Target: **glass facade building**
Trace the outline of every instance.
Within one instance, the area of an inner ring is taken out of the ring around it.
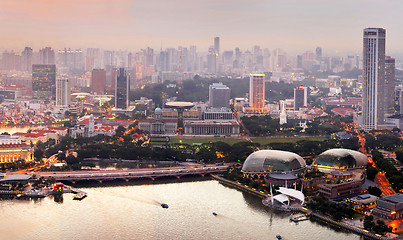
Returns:
[[[117,74],[116,84],[115,91],[115,108],[122,109],[127,109],[129,105],[129,101],[130,83],[130,79],[126,72],[124,68],[119,68]]]
[[[32,66],[32,91],[33,99],[48,100],[54,100],[56,92],[55,87],[56,89],[56,65],[42,65],[44,64],[36,65],[36,64]]]

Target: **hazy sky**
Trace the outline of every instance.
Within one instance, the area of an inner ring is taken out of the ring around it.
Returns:
[[[387,29],[387,53],[403,53],[403,0],[224,0],[0,0],[0,23],[1,40],[0,48],[19,50],[31,45],[36,51],[39,47],[50,46],[59,49],[66,47],[78,48],[97,47],[108,49],[121,49],[134,50],[150,46],[154,48],[197,45],[202,52],[213,44],[213,38],[219,35],[221,39],[221,49],[232,49],[237,46],[243,49],[258,45],[271,49],[281,48],[292,53],[299,53],[306,50],[311,50],[320,45],[325,53],[362,53],[362,30],[366,27],[383,27]]]

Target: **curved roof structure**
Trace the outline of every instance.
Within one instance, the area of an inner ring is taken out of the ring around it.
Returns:
[[[304,195],[301,191],[294,189],[282,187],[279,187],[278,193],[279,192],[284,195],[289,196],[293,198],[298,199],[301,203],[301,205],[303,205],[305,200],[305,196]]]
[[[306,163],[304,159],[298,155],[294,153],[285,151],[275,150],[261,150],[253,153],[248,156],[243,165],[242,170],[244,172],[290,172],[298,171],[306,167]]]
[[[286,202],[288,206],[290,202],[290,201],[289,197],[286,195],[282,194],[278,194],[278,195],[273,196],[273,200],[275,200],[279,202],[284,205]]]
[[[176,108],[182,108],[184,109],[193,107],[195,105],[191,102],[177,101],[171,101],[173,102],[168,102],[165,104],[167,107]]]
[[[339,149],[331,149],[326,151],[321,154],[314,160],[313,165],[319,168],[319,170],[328,168],[331,169],[343,169],[360,168],[364,167],[368,164],[368,160],[367,156],[360,152],[348,149],[337,148]]]

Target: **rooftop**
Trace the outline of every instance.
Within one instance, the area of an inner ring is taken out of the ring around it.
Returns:
[[[383,199],[389,201],[389,202],[398,203],[402,203],[403,201],[403,194],[398,193],[396,194],[384,197]]]

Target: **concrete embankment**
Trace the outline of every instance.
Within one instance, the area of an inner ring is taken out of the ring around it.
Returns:
[[[215,175],[211,175],[213,178],[214,179],[226,185],[242,190],[250,193],[259,197],[263,199],[265,199],[271,195],[266,193],[262,191],[259,191],[246,185],[244,185],[240,183],[234,182],[221,177]]]
[[[372,239],[382,240],[386,240],[393,239],[388,237],[375,234],[357,227],[353,226],[340,222],[334,220],[326,216],[320,215],[322,214],[315,213],[305,208],[289,208],[289,210],[302,213],[307,215],[316,220],[327,223],[335,227],[356,233]],[[221,177],[212,174],[213,179],[214,179],[225,185],[236,188],[241,190],[252,194],[264,199],[268,198],[271,195],[249,187],[240,183],[231,181]]]

